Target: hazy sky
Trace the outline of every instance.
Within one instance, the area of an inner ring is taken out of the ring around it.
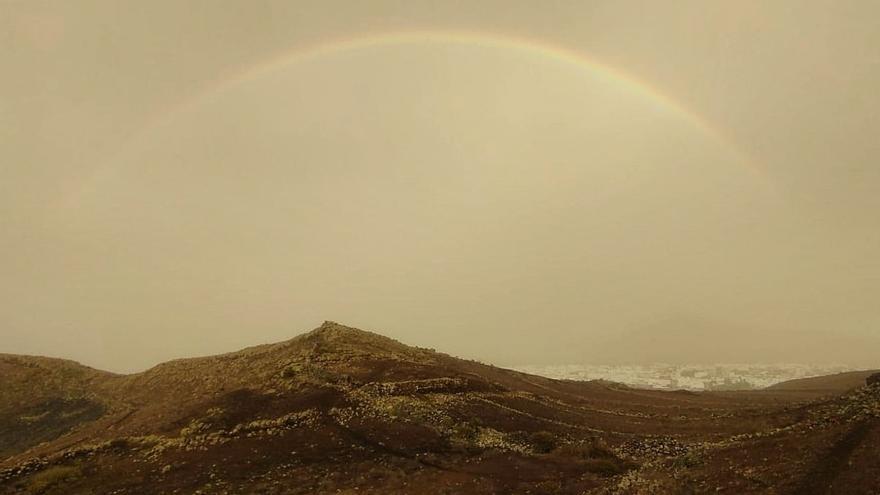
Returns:
[[[874,1],[472,2],[111,1],[0,1],[0,352],[58,355],[114,371],[138,370],[171,358],[207,354],[284,339],[331,319],[451,353],[498,363],[784,361],[880,366],[880,3]]]

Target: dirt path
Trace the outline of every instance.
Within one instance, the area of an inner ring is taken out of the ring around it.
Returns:
[[[798,486],[792,493],[800,495],[823,495],[830,493],[832,484],[847,467],[852,454],[864,440],[871,429],[876,425],[869,421],[864,421],[856,425],[838,441],[812,467],[807,475],[803,478]]]

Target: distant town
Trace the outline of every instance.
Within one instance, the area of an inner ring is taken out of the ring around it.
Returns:
[[[853,371],[853,367],[842,365],[816,365],[783,363],[771,364],[694,364],[680,365],[656,363],[644,365],[587,365],[575,364],[553,365],[526,365],[512,367],[518,371],[558,379],[583,380],[594,380],[601,379],[621,383],[632,387],[667,390],[746,390],[759,389],[788,380]]]

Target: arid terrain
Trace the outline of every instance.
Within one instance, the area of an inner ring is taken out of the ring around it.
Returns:
[[[133,375],[115,375],[63,360],[0,354],[0,494],[344,493],[391,494],[656,494],[661,493],[880,494],[880,385],[866,372],[788,382],[765,390],[742,392],[645,391],[603,381],[580,382],[548,379],[459,359],[328,321],[319,328],[288,341],[211,357],[171,361]]]
[[[731,391],[764,389],[781,383],[858,371],[862,368],[839,364],[767,363],[658,363],[637,364],[580,364],[524,365],[506,366],[517,371],[556,379],[586,381],[600,379],[621,383],[635,388],[674,391],[684,390],[699,391]]]

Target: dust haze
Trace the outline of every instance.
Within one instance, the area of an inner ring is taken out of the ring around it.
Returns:
[[[880,344],[880,166],[880,34],[876,2],[552,2],[267,2],[9,2],[0,5],[0,352],[66,357],[103,369],[134,372],[175,357],[209,354],[283,340],[328,318],[461,356],[497,363],[828,362],[875,368]]]

